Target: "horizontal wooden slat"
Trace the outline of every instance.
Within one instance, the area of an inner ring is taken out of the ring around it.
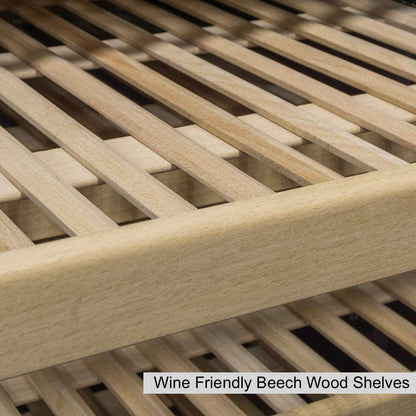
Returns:
[[[234,167],[204,149],[169,126],[153,116],[112,88],[51,52],[40,43],[4,21],[0,21],[0,29],[5,36],[0,36],[0,45],[4,42],[13,47],[13,52],[25,60],[53,81],[105,116],[114,123],[153,150],[193,176],[228,200],[239,199],[243,191],[256,188],[251,197],[267,194],[269,190]],[[15,108],[13,100],[8,99],[7,104],[19,113],[19,108]],[[35,56],[42,56],[46,59],[39,59]],[[31,110],[30,106],[27,111]]]
[[[156,217],[167,214],[172,215],[178,208],[192,208],[192,206],[155,179],[145,171],[137,166],[133,166],[122,156],[105,144],[105,142],[78,123],[64,112],[22,81],[3,68],[0,68],[0,78],[3,84],[0,93],[0,98],[17,112],[27,119],[81,163],[111,186],[132,203],[151,217]],[[161,202],[162,198],[169,203]]]
[[[264,313],[247,316],[247,318],[253,317],[255,325],[252,329],[257,334],[258,329],[260,339],[268,345],[295,368],[299,371],[337,371],[305,344],[290,332],[306,324],[282,305],[266,312],[270,318],[266,320],[267,324],[266,331],[261,330],[265,327],[256,318]],[[19,377],[2,382],[4,386],[16,405],[33,402],[40,399],[39,395],[28,383],[24,377]],[[100,383],[100,379],[86,367],[83,361],[76,361],[63,366],[70,375],[74,388],[79,389]],[[171,336],[180,346],[188,358],[194,358],[211,352],[190,333],[187,331]],[[129,347],[116,352],[118,356],[129,361],[131,369],[137,373],[151,369],[153,364],[133,347]],[[245,328],[237,320],[233,319],[223,322],[236,343],[242,344],[256,340],[256,336]],[[349,313],[348,309],[329,295],[323,295],[316,297],[315,301],[325,305],[332,312],[340,316]],[[380,302],[386,302],[391,300],[385,293],[379,290],[372,284],[368,284],[361,287],[366,289],[366,293],[370,293]],[[276,335],[274,329],[270,330],[270,325],[278,331]],[[290,357],[286,356],[289,352]],[[287,337],[287,343],[284,342]]]
[[[185,357],[179,347],[172,343],[166,340],[155,340],[139,345],[139,349],[151,359],[160,370],[168,372],[193,372],[198,371],[198,367]],[[227,396],[214,394],[210,395],[197,394],[193,395],[187,395],[188,400],[192,402],[205,416],[215,416],[219,414],[223,414],[231,416],[241,416],[245,415]]]
[[[56,369],[49,369],[31,374],[27,376],[34,387],[45,401],[56,416],[71,416],[75,415],[84,416],[95,416],[92,411],[81,397],[71,386],[67,376],[61,373]]]
[[[251,23],[245,27],[240,27],[240,32],[247,31],[247,37],[251,38],[260,46],[265,46],[272,51],[307,67],[334,78],[385,100],[408,110],[412,112],[416,112],[416,108],[414,104],[416,95],[403,84],[397,81],[342,58],[337,57],[333,54],[295,40],[286,37],[282,35],[266,29],[260,28],[256,28]],[[251,13],[257,14],[256,10],[261,9],[264,3],[257,0],[247,0],[241,5],[234,0],[221,0],[222,3],[236,7],[240,10],[247,11]],[[296,21],[291,23],[296,27]]]
[[[119,36],[127,42],[137,47],[143,47],[148,53],[153,54],[166,63],[207,85],[242,103],[263,116],[281,125],[291,131],[325,148],[344,159],[367,170],[387,168],[393,164],[402,165],[400,160],[395,160],[351,135],[346,134],[334,126],[323,122],[319,119],[304,113],[294,106],[263,90],[254,87],[240,79],[214,66],[167,43],[156,42],[151,35],[105,12],[82,3],[72,1],[65,4],[68,8]],[[215,53],[225,54],[231,56],[242,51],[233,50],[235,44],[224,39],[213,36],[193,25],[162,10],[146,3],[135,0],[121,2],[115,1],[115,3],[138,15],[166,28],[172,30],[180,36],[192,38],[191,42],[196,42],[199,46]]]
[[[106,385],[123,405],[132,415],[143,416],[173,416],[173,413],[156,396],[143,394],[143,384],[141,380],[133,370],[129,364],[109,352],[102,355],[88,358],[86,362]]]
[[[257,335],[261,341],[274,350],[287,362],[294,368],[299,371],[310,372],[336,372],[337,370],[322,357],[288,330],[270,315],[270,312],[261,312],[240,318],[241,322]]]
[[[128,226],[116,231],[0,254],[2,269],[0,273],[2,330],[7,342],[0,347],[2,361],[8,363],[1,368],[0,377],[5,378],[27,371],[115,348],[295,300],[410,270],[416,268],[415,257],[409,244],[414,239],[413,210],[415,199],[416,174],[413,166],[317,185],[226,206],[214,207],[171,219],[161,219],[146,223]],[[27,304],[27,310],[20,310],[12,300],[17,297]],[[251,303],[243,303],[236,301],[247,292],[251,292]],[[31,346],[31,357],[23,355],[27,345]],[[112,307],[108,309],[107,296],[112,298]],[[50,304],[51,290],[56,303]],[[37,293],[36,301],[29,293]],[[381,223],[379,218],[390,218]],[[158,309],[155,315],[155,298]],[[310,264],[320,265],[311,269]],[[21,284],[27,289],[22,293]]]
[[[227,44],[228,48],[213,48],[209,45],[203,45],[206,50],[260,77],[278,85],[352,122],[382,135],[392,141],[416,149],[415,135],[416,127],[398,120],[389,113],[366,105],[347,94],[327,84],[280,63],[261,54],[219,38],[218,43]],[[255,43],[261,42],[256,35],[258,27],[251,24],[244,19],[204,2],[197,0],[188,0],[180,2],[176,0],[161,0],[164,2],[188,13],[225,29],[244,38],[256,38]],[[198,37],[191,36],[186,38],[190,42],[198,42]],[[136,8],[129,8],[130,12],[137,13]],[[126,2],[116,4],[126,8]],[[279,48],[279,44],[275,43],[273,49]],[[264,48],[269,49],[269,45],[264,44]],[[133,2],[138,0],[128,0],[128,3]],[[171,31],[179,36],[181,34]]]
[[[363,335],[358,332],[337,316],[330,313],[323,306],[316,304],[311,298],[297,302],[291,303],[288,306],[291,310],[300,316],[318,331],[345,352],[363,367],[369,371],[388,372],[402,372],[407,371],[406,367],[393,358],[386,352],[370,341]]]
[[[346,304],[352,310],[357,313],[392,339],[412,354],[416,355],[416,326],[411,323],[398,314],[393,311],[386,306],[379,303],[369,296],[357,288],[349,288],[338,292],[334,292],[334,296],[339,300]]]
[[[18,412],[13,403],[7,394],[1,386],[0,388],[0,411],[2,415],[7,416],[20,416],[20,412]]]
[[[342,0],[341,4],[350,6],[356,9],[377,17],[382,19],[387,22],[397,24],[408,31],[416,33],[416,14],[414,9],[404,4],[397,4],[398,2],[390,0]]]
[[[278,25],[282,28],[295,32],[301,36],[319,43],[378,67],[412,80],[416,80],[416,64],[415,60],[404,55],[347,33],[330,26],[295,15],[265,2],[257,0],[250,0],[243,3],[232,0],[225,0],[225,2],[251,14]],[[365,0],[359,0],[354,3],[364,4]]]
[[[237,372],[266,372],[271,371],[251,353],[239,344],[236,343],[225,328],[220,324],[202,327],[193,330],[193,333],[218,357],[223,360],[230,370]],[[295,395],[260,395],[267,404],[274,410],[278,412],[290,410],[300,406],[305,403],[301,398]]]
[[[283,4],[307,13],[311,15],[341,26],[379,41],[383,42],[412,53],[416,53],[416,35],[385,23],[360,14],[356,14],[325,2],[316,0],[272,0],[279,4]]]
[[[197,124],[206,130],[216,135],[232,145],[275,168],[298,183],[305,184],[316,183],[339,177],[334,172],[286,146],[248,125],[224,110],[205,99],[131,59],[126,55],[104,44],[90,34],[77,28],[60,18],[40,9],[27,6],[19,6],[16,10],[35,24],[62,40],[68,45],[98,63],[103,67],[135,87],[154,97]],[[97,9],[85,3],[85,7],[91,7],[93,11]]]
[[[106,216],[95,206],[72,187],[57,177],[28,150],[4,130],[0,127],[0,171],[5,175],[35,203],[56,221],[58,225],[70,235],[80,234],[75,230],[79,230],[81,234],[113,229],[117,226],[111,219]]]

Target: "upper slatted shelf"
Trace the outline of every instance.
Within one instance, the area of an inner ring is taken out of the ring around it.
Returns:
[[[364,415],[377,405],[382,416],[397,406],[410,416],[415,403],[413,398],[307,398],[315,402],[307,407],[304,396],[263,396],[256,400],[218,396],[158,397],[141,395],[142,382],[136,373],[154,368],[163,371],[229,370],[234,371],[343,371],[341,363],[293,330],[311,329],[357,369],[365,371],[415,371],[416,330],[409,311],[416,309],[415,276],[401,276],[351,288],[346,287],[401,271],[402,263],[413,264],[410,256],[400,251],[411,240],[409,211],[397,207],[392,186],[411,208],[416,141],[416,74],[414,16],[407,7],[383,0],[385,14],[373,1],[270,0],[266,1],[135,0],[95,2],[85,0],[12,2],[0,0],[0,111],[5,114],[0,127],[0,248],[4,269],[1,275],[6,341],[0,343],[1,379],[31,373],[1,382],[0,409],[3,414],[107,415],[89,388],[102,382],[122,409],[132,415],[240,415],[311,414]],[[360,268],[371,242],[387,240],[388,229],[377,231],[376,225],[395,215],[389,225],[399,235],[390,247],[385,244],[367,272]],[[392,341],[398,349],[387,349],[342,316],[352,313]],[[344,250],[333,235],[347,223],[346,239],[358,236],[360,254]],[[212,324],[111,352],[116,348],[208,323]],[[162,218],[162,222],[151,221],[148,228],[119,226],[142,218]],[[65,234],[85,237],[47,245],[38,242]],[[196,212],[199,207],[232,201],[227,210]],[[309,279],[308,269],[315,266],[324,271],[321,284]],[[269,202],[274,192],[309,185],[309,192],[287,192]],[[307,299],[297,293],[296,284],[309,296],[336,289],[331,295]],[[209,267],[210,255],[225,262],[221,272]],[[211,323],[286,302],[291,303],[218,323]],[[371,171],[386,171],[353,181],[341,179]],[[270,255],[271,271],[259,269],[262,255]],[[378,264],[394,249],[398,257],[382,267]],[[406,315],[385,304],[394,301],[406,306]],[[292,281],[289,269],[296,263],[298,280]],[[111,274],[117,261],[126,269]],[[361,264],[356,271],[348,262],[350,258]],[[305,244],[300,255],[292,246]],[[15,270],[21,252],[27,254]],[[248,271],[261,277],[254,283]],[[323,233],[314,238],[315,225]],[[365,206],[366,197],[377,205]],[[373,235],[362,232],[367,224]],[[303,239],[292,237],[293,228]],[[17,305],[9,302],[18,293]],[[337,267],[341,254],[347,259]],[[242,305],[249,295],[251,305]]]

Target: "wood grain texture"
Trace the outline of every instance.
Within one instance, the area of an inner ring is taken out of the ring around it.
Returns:
[[[27,376],[29,380],[56,416],[71,416],[75,415],[84,416],[95,416],[94,414],[85,402],[72,386],[65,375],[60,373],[58,369],[47,369],[40,372],[33,373]]]
[[[192,331],[212,352],[226,364],[229,369],[235,372],[270,372],[268,368],[244,347],[236,343],[221,323],[217,324],[198,328]],[[274,411],[279,412],[291,410],[303,405],[304,401],[297,395],[274,395],[269,394],[260,396]]]
[[[0,171],[14,183],[17,187],[52,218],[62,229],[70,235],[81,234],[87,234],[98,231],[114,229],[117,225],[101,211],[71,186],[57,177],[28,150],[4,130],[0,127]]]
[[[25,377],[21,376],[1,382],[3,386],[15,404],[19,405],[32,402],[41,399],[38,394],[27,381]],[[100,379],[88,368],[84,361],[79,360],[63,366],[73,382],[72,386],[77,390],[100,383]],[[285,306],[279,306],[267,311],[274,325],[284,328],[285,332],[294,336],[291,331],[306,325],[299,317],[293,314]],[[211,352],[189,331],[185,331],[171,336],[181,347],[187,357],[193,359]],[[116,352],[117,357],[122,356],[124,360],[128,359],[130,368],[137,373],[152,369],[153,365],[149,360],[134,347],[128,347]],[[255,335],[234,318],[222,323],[226,328],[236,343],[243,344],[257,340]],[[315,298],[315,301],[326,306],[332,312],[340,316],[348,314],[350,311],[342,304],[329,295],[322,295]],[[305,356],[308,361],[312,355],[316,355],[311,362],[306,361],[307,367],[315,369],[309,371],[336,371],[334,367],[323,364],[319,367],[319,362],[326,362],[312,350],[308,353],[309,348],[307,346]],[[372,284],[368,284],[360,286],[382,303],[391,301],[390,297]],[[272,342],[269,346],[281,356],[285,355],[279,353],[279,344],[284,350],[284,342],[277,338],[277,349]],[[302,362],[300,358],[298,370],[302,372]],[[263,341],[268,337],[273,341],[273,336],[263,337]],[[289,338],[289,348],[292,343],[293,339]],[[270,331],[266,330],[263,334],[269,335]],[[296,355],[300,357],[300,351],[295,351]],[[295,341],[300,343],[299,339],[295,337]],[[312,365],[316,362],[317,366]]]
[[[153,395],[143,395],[143,384],[141,380],[128,364],[124,362],[111,353],[106,353],[99,356],[90,357],[86,359],[88,366],[96,373],[99,378],[111,391],[122,404],[132,415],[139,416],[173,416],[172,412],[167,408],[159,398]]]
[[[371,107],[332,87],[300,72],[279,63],[263,55],[225,40],[221,40],[222,46],[221,48],[204,45],[204,49],[235,65],[307,99],[316,104],[356,124],[378,133],[387,138],[415,150],[415,139],[416,127],[395,118],[390,112]],[[223,10],[197,0],[188,0],[180,2],[176,0],[161,0],[164,2],[199,18],[223,28],[242,37],[250,36],[250,31],[240,29],[241,24],[246,27],[245,20]],[[199,38],[190,37],[187,41],[194,42]]]
[[[193,207],[155,179],[144,170],[130,164],[125,158],[105,144],[105,142],[85,128],[22,81],[3,68],[0,68],[0,78],[2,82],[0,96],[3,101],[28,120],[86,167],[100,177],[128,200],[152,218],[166,214],[171,215],[184,208]]]
[[[40,72],[85,103],[90,106],[147,146],[215,191],[228,200],[233,200],[241,198],[241,194],[251,189],[251,197],[262,196],[271,191],[218,157],[214,155],[158,119],[99,80],[51,52],[40,43],[4,21],[0,21],[0,32],[5,36],[0,36],[0,44],[6,44],[20,58],[27,61]],[[4,97],[5,93],[2,88],[2,97],[8,105],[17,112],[19,111],[12,97]],[[21,105],[26,105],[25,113],[35,112],[36,108],[26,101],[22,101]],[[19,84],[15,80],[10,86]]]
[[[275,140],[255,128],[244,123],[239,119],[207,100],[179,85],[149,68],[134,61],[126,55],[108,46],[91,35],[60,18],[40,9],[27,6],[20,6],[16,10],[29,20],[101,66],[127,82],[131,85],[160,101],[208,131],[248,154],[268,164],[297,182],[303,184],[317,183],[340,177],[334,172]],[[67,4],[67,8],[72,4],[86,9],[101,22],[110,20],[110,27],[114,26],[114,21],[106,16],[112,16],[104,11],[104,16],[100,14],[101,9],[89,4],[76,2]],[[162,43],[159,39],[149,34],[150,38],[146,43]],[[249,83],[245,83],[246,88],[254,88]],[[182,52],[183,50],[174,46],[176,50]],[[116,25],[119,20],[114,16]],[[216,67],[207,63],[212,68]],[[279,108],[274,109],[278,112]]]
[[[20,414],[7,394],[1,386],[0,388],[0,411],[2,415],[7,416],[20,416]]]
[[[2,330],[7,342],[2,345],[0,355],[3,362],[0,378],[6,377],[109,350],[265,308],[395,274],[416,268],[415,257],[408,242],[414,239],[412,208],[415,202],[416,173],[413,166],[317,185],[252,200],[211,208],[177,217],[128,226],[122,229],[1,254],[2,269],[0,273]],[[24,311],[12,301],[17,295],[28,306]],[[21,360],[29,344],[32,352],[31,356]],[[248,291],[252,294],[250,303],[243,302]],[[38,293],[35,300],[29,293]],[[159,308],[155,315],[155,300]],[[107,308],[111,297],[112,308]],[[310,269],[312,263],[320,266]],[[390,219],[380,223],[380,218]]]
[[[356,32],[412,53],[416,53],[416,35],[409,32],[361,14],[357,14],[342,9],[332,4],[316,0],[273,0],[274,2],[292,7],[316,17],[341,26]]]
[[[339,30],[336,28],[323,24],[318,21],[312,21],[300,15],[296,15],[262,1],[252,0],[238,3],[236,0],[225,0],[226,3],[248,12],[255,16],[293,32],[307,39],[309,39],[378,67],[412,80],[416,80],[416,64],[414,60],[406,56],[386,48]],[[352,0],[349,2],[361,5],[370,2],[374,4],[373,0]],[[390,9],[382,9],[387,12]]]
[[[338,370],[330,364],[305,343],[303,342],[290,331],[278,322],[277,320],[270,317],[270,312],[267,311],[241,317],[240,320],[244,325],[256,334],[256,336],[270,348],[275,351],[290,365],[298,371],[305,372],[335,372]]]
[[[397,2],[390,0],[342,0],[339,4],[349,6],[373,16],[380,18],[387,22],[391,23],[407,30],[416,34],[416,14],[414,9],[404,4],[397,4]]]
[[[366,294],[357,288],[350,288],[335,292],[332,294],[339,300],[344,303],[352,310],[361,316],[367,321],[380,330],[386,335],[411,353],[416,355],[416,326],[386,306],[379,303],[370,296]]]
[[[173,343],[163,339],[159,339],[141,344],[138,347],[144,354],[148,356],[157,367],[163,371],[168,372],[196,372],[200,370],[189,360],[185,357],[179,347]],[[221,414],[232,416],[241,416],[245,415],[227,396],[214,394],[207,395],[199,394],[187,395],[188,400],[192,403],[206,416],[214,416]]]
[[[258,27],[246,21],[245,25],[239,25],[239,31],[247,33],[246,39],[252,41],[259,46],[264,47],[298,63],[376,96],[415,113],[416,108],[414,104],[416,95],[403,84],[385,76],[332,54],[272,31]],[[221,0],[222,3],[236,7],[241,10],[256,14],[258,9],[263,7],[264,3],[257,0],[247,0],[242,6],[234,0]],[[296,27],[296,22],[291,23]]]
[[[416,309],[416,285],[413,283],[402,277],[400,277],[393,279],[385,279],[377,283],[384,290],[394,295],[398,299],[406,305],[412,309]]]
[[[30,245],[31,241],[0,209],[0,251],[6,251]]]
[[[316,117],[303,112],[298,108],[267,92],[223,70],[168,43],[156,42],[152,35],[104,11],[77,1],[66,3],[66,7],[116,35],[128,43],[138,48],[142,48],[162,61],[207,85],[238,101],[264,117],[279,124],[294,133],[321,146],[344,159],[367,170],[387,168],[393,164],[402,164],[400,160],[395,160],[371,146]],[[203,48],[223,53],[229,51],[228,56],[241,52],[233,51],[235,44],[210,34],[191,23],[144,2],[132,0],[122,2],[116,1],[114,3],[143,18],[172,31],[179,36],[184,37]]]
[[[309,324],[342,350],[344,351],[360,365],[369,371],[382,372],[401,372],[408,371],[406,367],[401,364],[384,351],[378,347],[364,336],[354,329],[340,318],[330,313],[323,307],[308,299],[297,302],[288,304],[289,309],[300,316]]]
[[[17,76],[22,79],[27,79],[38,78],[42,76],[40,73],[12,54],[7,52],[0,52],[0,65],[4,67]],[[89,70],[99,68],[96,64],[64,45],[50,46],[50,50],[65,59],[85,70]],[[141,62],[149,62],[156,60],[147,54],[130,47],[118,39],[106,39],[103,42],[114,48],[123,52],[135,60]],[[194,54],[201,54],[202,50],[188,43],[184,42],[175,36],[165,32],[155,34],[157,37],[170,42]],[[227,37],[238,43],[248,45],[247,41],[237,38],[218,28],[210,26],[206,29],[211,32]]]

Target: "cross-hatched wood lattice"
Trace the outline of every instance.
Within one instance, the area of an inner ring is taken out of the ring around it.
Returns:
[[[0,334],[0,414],[5,416],[222,415],[353,416],[416,415],[416,396],[337,396],[261,395],[152,396],[142,394],[142,371],[297,371],[320,372],[353,371],[407,372],[416,370],[416,252],[415,247],[416,129],[416,10],[392,0],[59,0],[0,1]]]

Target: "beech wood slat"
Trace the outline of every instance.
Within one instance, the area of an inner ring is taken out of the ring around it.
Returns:
[[[100,230],[113,229],[117,225],[70,185],[59,179],[28,150],[4,130],[0,128],[0,171],[5,175],[30,198],[33,202],[41,208],[66,232],[70,235],[75,235],[79,229],[79,234],[86,234]]]
[[[192,206],[139,167],[133,166],[123,157],[108,146],[104,142],[26,84],[5,69],[0,68],[0,77],[2,84],[0,91],[0,98],[34,125],[89,169],[115,189],[123,196],[151,217],[155,217],[165,214],[172,215],[179,209]]]
[[[413,216],[415,175],[413,166],[409,166],[316,185],[251,200],[209,208],[170,219],[159,219],[81,238],[76,238],[0,254],[2,265],[0,276],[1,313],[8,325],[2,328],[3,334],[13,345],[13,349],[0,345],[1,361],[0,378],[75,359],[128,345],[284,303],[376,279],[416,268],[415,257],[409,242],[414,240]],[[75,299],[83,325],[79,325],[71,319]],[[17,309],[12,301],[17,296],[29,306],[26,310]],[[250,304],[238,302],[248,291],[252,295]],[[31,346],[31,357],[23,355],[27,345]],[[319,263],[319,274],[309,266]],[[391,221],[379,223],[386,214]],[[111,297],[112,307],[108,308],[107,296]],[[155,298],[158,305],[158,313],[154,314]],[[52,297],[56,300],[52,306],[47,300]],[[32,293],[37,293],[35,306]],[[27,290],[20,290],[22,283]]]
[[[179,133],[144,110],[140,107],[100,81],[63,59],[54,54],[41,44],[6,22],[0,20],[0,44],[7,45],[17,55],[28,62],[40,72],[116,124],[147,146],[215,191],[228,200],[239,199],[242,193],[250,189],[252,198],[271,192],[256,181]],[[12,108],[16,104],[12,99],[6,103]],[[34,108],[26,102],[27,112]]]
[[[158,339],[152,341],[146,342],[138,345],[138,348],[160,369],[165,372],[198,372],[199,370],[190,360],[186,358],[177,346],[171,342],[165,339]],[[205,416],[217,416],[221,414],[232,416],[241,416],[245,415],[231,400],[224,395],[212,394],[208,395],[198,394],[185,395],[190,402],[194,404]]]
[[[0,65],[9,70],[21,79],[29,79],[43,76],[34,69],[9,52],[0,52]],[[99,68],[96,64],[80,55],[76,52],[64,45],[50,46],[49,49],[58,55],[85,70],[89,70]],[[154,61],[154,58],[145,53],[130,47],[118,39],[105,39],[103,42],[114,48],[119,50],[127,54],[136,61],[143,62],[147,62]],[[175,44],[180,47],[187,50],[192,53],[200,55],[202,51],[198,48],[181,40],[173,35],[165,32],[155,34],[156,36]],[[218,28],[212,26],[205,28],[213,33],[219,34],[222,36],[228,37],[235,42],[248,46],[248,42],[244,40],[237,38]]]
[[[276,3],[285,5],[307,13],[318,18],[346,28],[353,31],[412,53],[416,53],[416,35],[409,32],[360,14],[356,14],[325,2],[316,0],[272,0]]]
[[[65,375],[60,373],[58,369],[53,369],[53,368],[34,373],[27,376],[33,386],[48,405],[56,416],[95,416],[92,411],[77,392],[71,386]]]
[[[358,314],[404,348],[414,355],[416,355],[416,326],[386,306],[379,303],[370,296],[366,294],[357,288],[350,288],[335,292],[332,294],[339,300],[347,305],[350,309]]]
[[[216,37],[215,46],[212,41],[206,43],[207,34],[204,38],[204,49],[258,76],[289,90],[334,113],[372,131],[376,132],[389,139],[406,147],[416,149],[415,142],[416,127],[397,119],[386,112],[369,106],[338,90],[264,56],[220,37]],[[241,21],[245,20],[208,4],[195,0],[180,1],[172,0],[162,0],[166,4],[173,5],[177,8],[234,33],[236,30],[241,37],[248,36],[246,31],[239,31]],[[188,41],[202,43],[199,37],[189,36]],[[131,13],[137,13],[137,8],[128,8]],[[170,29],[172,33],[181,36],[179,32]],[[123,2],[123,7],[127,9],[127,3]],[[134,0],[127,0],[129,3]]]
[[[132,415],[143,416],[147,415],[152,416],[172,416],[172,413],[156,395],[143,395],[143,384],[141,380],[133,370],[121,360],[111,353],[106,353],[99,356],[90,357],[85,360],[90,368],[97,374],[100,379],[112,392],[115,396]]]
[[[416,33],[416,16],[415,9],[403,4],[398,4],[398,2],[390,0],[344,0],[340,1],[338,0],[339,5],[347,5],[376,17],[380,18],[385,21],[391,23],[395,23],[411,32]]]
[[[335,372],[338,370],[330,364],[322,357],[277,321],[270,318],[267,312],[260,312],[239,318],[240,321],[255,334],[263,342],[269,347],[276,352],[288,363],[297,370],[303,372]]]
[[[301,36],[347,54],[358,59],[414,81],[416,78],[416,63],[414,59],[394,51],[336,29],[316,21],[312,21],[284,10],[262,1],[255,0],[251,0],[239,3],[235,0],[223,0],[222,2],[233,6],[252,15],[291,31]],[[263,35],[265,42],[270,35],[270,40],[277,37],[264,33]],[[358,0],[358,3],[363,4],[364,1]]]
[[[0,385],[0,413],[5,416],[21,416],[20,412],[18,412],[18,411],[9,397],[2,387]]]
[[[288,308],[295,313],[321,333],[367,370],[377,372],[401,372],[408,371],[408,369],[350,326],[337,316],[330,313],[323,307],[310,299],[300,301],[288,304]]]
[[[238,372],[269,372],[270,370],[252,354],[245,348],[236,342],[224,328],[221,323],[198,328],[192,331],[207,347],[233,371]],[[303,405],[304,401],[297,395],[283,395],[261,394],[260,396],[275,412],[287,411]]]
[[[26,404],[40,399],[39,395],[29,384],[24,377],[18,377],[1,382],[16,405]],[[86,367],[83,361],[76,361],[71,363],[64,365],[65,371],[69,373],[74,382],[73,386],[77,390],[100,383],[100,379]],[[306,324],[282,305],[268,311],[273,322],[273,326],[282,326],[288,334],[294,336],[290,331],[301,327]],[[187,357],[191,359],[211,352],[189,332],[187,331],[171,336],[181,347]],[[128,359],[132,370],[136,373],[152,369],[153,364],[133,347],[128,347],[116,352],[118,356],[122,355],[124,359]],[[257,337],[234,319],[223,322],[236,342],[242,344],[254,341]],[[322,295],[315,299],[324,304],[332,311],[340,316],[349,313],[348,309],[329,295]],[[370,293],[380,302],[386,302],[391,301],[384,292],[377,290],[375,285],[365,285],[366,293]],[[336,371],[334,367],[323,364],[322,366],[312,367],[314,371]],[[314,362],[326,361],[311,350],[311,355],[315,354]],[[279,350],[273,343],[269,344],[265,343],[279,354]],[[13,223],[11,227],[13,233],[20,232]],[[281,344],[284,350],[284,342],[280,343],[280,338],[277,338],[277,347]],[[310,366],[314,363],[308,363],[309,357],[307,353],[306,358],[306,364]],[[300,358],[299,371],[304,371],[301,366],[302,361]],[[295,337],[295,342],[301,343],[300,339]],[[290,337],[289,343],[293,342]],[[269,337],[273,340],[273,336]]]
[[[397,279],[385,279],[378,282],[377,283],[382,289],[394,295],[398,299],[412,309],[416,310],[416,285],[413,283],[402,277],[397,277]]]
[[[156,98],[208,131],[243,151],[267,163],[295,181],[302,184],[316,183],[340,177],[325,167],[242,122],[237,118],[194,93],[162,76],[156,72],[134,61],[126,55],[108,46],[94,37],[51,13],[28,6],[19,6],[16,10],[24,17],[61,40],[71,47],[129,83],[135,87]],[[245,83],[246,88],[251,88],[250,83]],[[153,41],[161,41],[150,35]],[[98,8],[91,6],[93,11]]]
[[[20,229],[16,227],[14,223],[0,210],[0,252],[5,251],[11,250],[22,247],[30,245],[31,241]]]
[[[257,27],[245,20],[246,25],[240,25],[239,29],[240,33],[245,32],[247,40],[251,40],[256,44],[279,54],[298,63],[367,92],[415,113],[416,111],[415,101],[416,93],[410,90],[403,84],[397,81],[336,56],[296,40],[287,37],[273,31]],[[241,10],[256,14],[256,9],[261,8],[264,3],[253,0],[246,1],[241,5],[234,0],[221,0],[222,3],[236,7]]]
[[[74,189],[62,182],[55,185],[56,191],[51,188],[53,176],[47,176],[44,180],[37,179],[35,175],[42,169],[47,172],[41,172],[44,178],[48,172],[30,151],[20,144],[15,145],[17,150],[12,154],[1,140],[0,134],[0,146],[5,157],[13,161],[23,162],[25,174],[15,174],[15,168],[12,172],[22,184],[30,183],[26,187],[37,199],[41,207],[55,217],[59,218],[63,228],[70,229],[71,233],[83,234],[103,230],[117,228],[115,223],[104,224],[100,223],[101,211],[94,212],[88,212],[83,205],[83,197],[65,192],[67,188]],[[120,366],[111,366],[111,356],[107,355],[94,357],[87,361],[99,375],[104,377],[103,381],[107,382],[120,394],[124,404],[137,415],[154,415],[157,408],[163,408],[156,398],[142,395],[135,400],[137,393],[141,391],[140,383],[132,384],[132,375]],[[56,371],[43,370],[37,373],[27,376],[41,396],[51,407],[57,416],[69,414],[71,407],[74,411],[79,406],[86,411],[92,412],[68,382]],[[7,246],[11,245],[9,240],[20,239],[21,247],[32,246],[31,242],[19,237],[20,233],[17,227],[10,224],[9,229],[11,235],[0,236]],[[130,384],[130,390],[120,391],[120,388]],[[64,401],[55,401],[55,396],[62,395]],[[57,216],[60,211],[66,213],[63,218]],[[4,167],[3,159],[0,159],[0,168]],[[50,199],[52,203],[51,209],[46,203]],[[159,414],[169,415],[167,411]],[[41,386],[35,386],[40,380]],[[0,221],[0,229],[4,228]],[[80,203],[76,204],[77,200],[81,199]],[[18,152],[19,148],[25,149]],[[17,142],[15,138],[10,140]],[[75,190],[73,194],[79,194]],[[140,403],[146,397],[143,404]],[[34,178],[31,183],[30,177]]]
[[[221,400],[216,400],[215,402],[217,405],[225,406],[225,407],[226,409],[228,405],[228,403],[226,407],[225,404],[220,401]],[[188,363],[187,365],[189,364],[186,360],[185,358],[185,362],[184,360],[182,356],[181,355],[181,360],[180,362],[183,367],[184,364],[182,363]],[[53,399],[53,397],[54,392],[53,391],[48,393],[50,396],[51,394]],[[200,405],[204,406],[204,403],[200,404]],[[72,399],[75,397],[72,397],[71,402],[72,404]],[[185,208],[182,209],[185,210]],[[220,410],[222,409],[217,409]],[[62,414],[64,414],[63,412]],[[165,364],[166,366],[166,363]]]
[[[237,77],[221,69],[170,44],[161,42],[149,33],[97,7],[84,2],[73,1],[65,3],[65,7],[116,35],[131,45],[142,49],[168,64],[211,87],[238,101],[267,118],[281,125],[291,131],[327,149],[331,152],[367,170],[378,169],[383,169],[395,163],[400,164],[404,163],[396,159],[392,160],[391,155],[387,156],[372,146],[311,115],[303,113],[300,109],[261,89],[256,87]],[[146,3],[128,1],[120,3],[114,2],[142,17],[152,15],[151,21],[159,24],[164,15],[163,11]],[[193,25],[191,30],[184,26],[185,33],[192,33],[194,38],[198,38],[196,31],[200,29],[205,40],[207,32]],[[42,28],[47,29],[47,25],[43,24]],[[250,147],[255,146],[252,141]]]

